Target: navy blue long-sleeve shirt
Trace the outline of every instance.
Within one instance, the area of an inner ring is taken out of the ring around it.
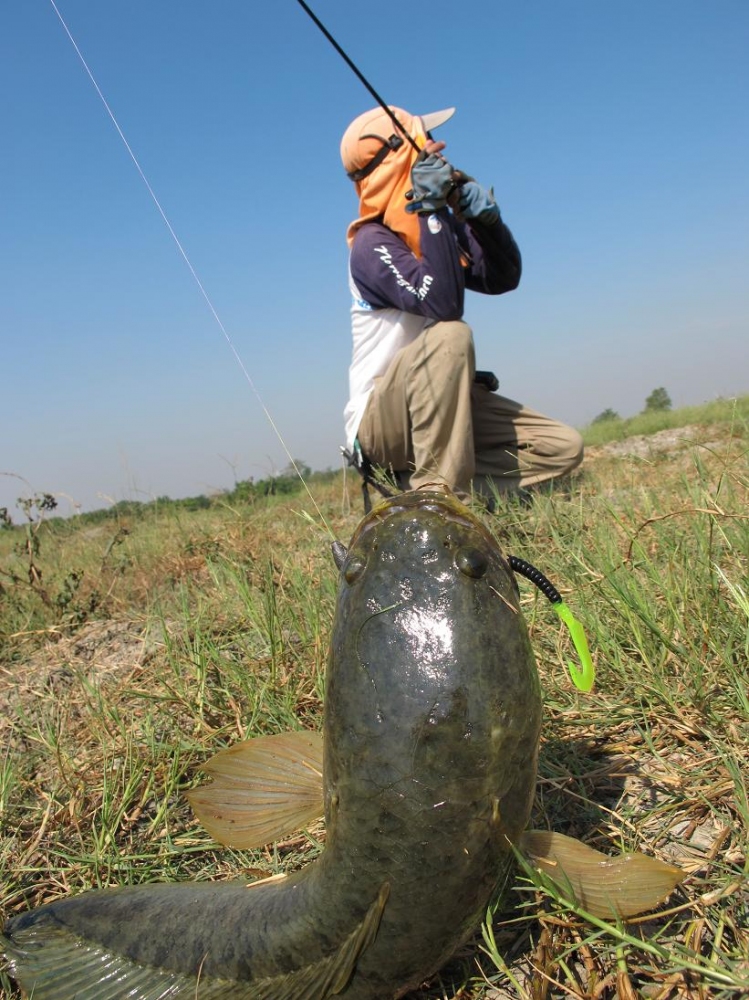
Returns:
[[[521,256],[511,233],[500,218],[491,225],[459,222],[447,207],[435,213],[419,216],[421,258],[417,258],[401,237],[381,222],[366,223],[356,233],[350,255],[353,351],[349,375],[350,396],[344,413],[347,446],[351,448],[375,378],[383,375],[398,350],[410,343],[433,322],[459,320],[463,317],[465,289],[495,295],[516,289],[521,275]]]
[[[401,238],[382,223],[368,223],[357,232],[351,251],[350,266],[352,278],[363,299],[373,308],[397,308],[438,321],[461,319],[463,313],[465,288],[485,294],[500,294],[517,288],[521,274],[520,253],[510,231],[500,218],[491,226],[473,225],[458,222],[449,209],[444,208],[432,215],[419,217],[422,258],[417,258]],[[466,267],[461,262],[461,255],[467,260]]]

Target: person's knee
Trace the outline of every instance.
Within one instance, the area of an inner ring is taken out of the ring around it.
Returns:
[[[433,347],[443,346],[456,354],[473,356],[473,338],[471,329],[464,321],[444,321],[433,324],[426,332],[432,343]]]
[[[429,342],[427,348],[430,356],[435,359],[439,359],[439,363],[454,371],[468,369],[471,379],[475,370],[475,355],[473,338],[471,328],[465,323],[461,321],[444,321],[435,324],[425,332]]]
[[[575,469],[582,463],[584,455],[584,445],[582,437],[578,431],[570,427],[565,427],[565,433],[563,441],[561,444],[559,457],[565,467],[565,472],[569,472]]]

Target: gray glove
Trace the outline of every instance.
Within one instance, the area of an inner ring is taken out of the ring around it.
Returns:
[[[457,217],[461,220],[475,220],[485,225],[493,225],[499,220],[499,211],[491,190],[487,191],[471,178],[457,189],[457,204],[454,209]]]
[[[405,208],[408,213],[430,214],[445,206],[448,197],[453,187],[453,167],[439,155],[422,152],[413,167],[411,173],[411,179],[413,187],[411,199]]]

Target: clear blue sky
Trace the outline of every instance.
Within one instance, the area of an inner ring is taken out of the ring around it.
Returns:
[[[607,407],[632,415],[655,386],[666,386],[676,406],[749,391],[749,4],[744,0],[476,0],[468,6],[440,0],[382,0],[376,5],[340,0],[312,0],[312,8],[386,99],[417,113],[455,105],[459,113],[441,132],[453,163],[493,188],[523,253],[525,272],[518,291],[495,299],[470,295],[466,319],[474,326],[479,366],[496,370],[504,393],[580,426]],[[0,12],[1,229],[0,234],[0,470],[28,481],[0,475],[0,507],[30,488],[68,495],[87,509],[117,499],[198,494],[281,469],[287,458],[163,223],[48,0],[7,0]],[[342,129],[374,101],[295,1],[59,0],[59,8],[292,453],[317,469],[337,465],[350,349],[345,231],[357,203],[337,157]]]

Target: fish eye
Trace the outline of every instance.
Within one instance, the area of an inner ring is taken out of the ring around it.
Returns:
[[[486,573],[489,564],[487,557],[483,551],[477,548],[469,547],[462,547],[456,553],[454,562],[459,571],[465,575],[472,578],[480,578]]]
[[[348,584],[352,584],[358,580],[362,574],[366,566],[366,562],[360,555],[353,555],[346,564],[343,571],[344,578]]]

